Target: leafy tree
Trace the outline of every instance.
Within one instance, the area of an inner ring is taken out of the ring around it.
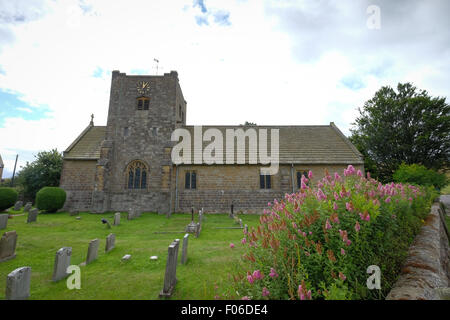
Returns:
[[[394,182],[409,183],[425,186],[434,186],[439,190],[446,186],[448,182],[445,173],[439,173],[431,169],[427,169],[425,166],[416,164],[407,165],[403,162],[395,172],[393,176]]]
[[[17,175],[17,183],[23,187],[24,197],[27,200],[34,200],[37,192],[42,188],[48,186],[58,187],[60,179],[63,160],[62,155],[55,149],[48,151],[43,151],[38,153],[35,161],[26,164]]]
[[[353,124],[351,140],[360,151],[368,158],[366,162],[380,180],[387,182],[392,180],[393,173],[403,161],[407,164],[421,164],[430,169],[447,171],[449,167],[450,153],[450,106],[443,97],[432,97],[424,90],[419,90],[410,83],[403,84],[399,83],[396,92],[390,86],[385,86],[376,92],[374,97],[365,103],[363,109],[358,108],[360,115]]]

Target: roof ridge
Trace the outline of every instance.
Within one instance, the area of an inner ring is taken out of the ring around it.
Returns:
[[[351,149],[355,154],[356,155],[361,158],[362,161],[364,157],[354,145],[349,140],[334,123],[335,122],[330,122],[330,127],[334,129],[338,136],[342,138],[344,141]]]

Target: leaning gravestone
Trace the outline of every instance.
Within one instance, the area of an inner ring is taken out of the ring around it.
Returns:
[[[16,231],[10,231],[4,233],[0,240],[0,262],[2,262],[7,261],[16,257],[15,251],[16,247],[17,239],[17,235]]]
[[[120,212],[116,212],[114,216],[114,221],[113,225],[118,226],[116,225],[120,225],[120,220],[121,216]]]
[[[9,215],[7,214],[0,214],[0,230],[2,229],[6,229]]]
[[[71,256],[72,252],[72,248],[70,247],[64,247],[59,249],[56,253],[55,257],[54,270],[52,280],[54,281],[58,281],[68,276],[67,269],[70,265]]]
[[[86,265],[97,259],[98,253],[99,243],[99,239],[93,239],[89,244],[88,252],[86,261]]]
[[[181,263],[184,264],[186,263],[187,259],[187,254],[188,242],[189,234],[185,234],[184,238],[183,239],[182,255],[181,259]]]
[[[23,213],[24,211],[24,213],[29,211],[32,207],[32,203],[31,202],[27,202],[25,206],[24,207]]]
[[[107,253],[112,250],[115,246],[115,234],[112,233],[107,236],[106,241],[105,252]]]
[[[19,211],[20,209],[23,205],[23,201],[17,201],[14,206],[14,211]]]
[[[166,264],[166,269],[165,273],[163,290],[159,294],[160,297],[169,297],[172,295],[177,281],[176,276],[176,269],[178,257],[179,239],[177,239],[171,243],[168,248],[168,256]]]
[[[9,274],[8,273],[6,284],[6,300],[23,300],[27,299],[30,295],[31,267],[23,267],[16,269]]]
[[[36,208],[31,209],[28,213],[27,222],[27,223],[36,222],[38,213],[38,209]]]

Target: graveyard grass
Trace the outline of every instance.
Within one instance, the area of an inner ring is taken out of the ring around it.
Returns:
[[[177,270],[177,284],[171,299],[215,299],[216,295],[223,299],[223,292],[228,291],[232,273],[243,253],[243,247],[240,242],[243,236],[243,229],[213,229],[217,227],[239,227],[237,223],[226,214],[205,215],[199,239],[193,234],[189,235],[188,258],[186,265],[181,265],[182,240],[185,233],[153,234],[162,231],[183,231],[191,218],[190,214],[175,214],[169,219],[164,215],[153,213],[143,213],[141,217],[128,221],[126,212],[121,214],[121,224],[110,229],[100,221],[105,217],[112,226],[114,213],[97,214],[79,213],[80,219],[63,212],[54,214],[39,214],[36,222],[26,224],[27,215],[16,216],[8,220],[7,229],[1,230],[1,234],[7,231],[16,230],[18,237],[16,251],[16,258],[0,264],[0,300],[5,299],[6,276],[15,269],[24,266],[30,266],[32,270],[30,300],[70,300],[83,299],[90,300],[101,299],[148,300],[159,299],[159,293],[163,287],[168,247],[174,239],[180,239]],[[61,247],[72,247],[71,265],[78,265],[86,260],[89,242],[96,238],[100,240],[98,259],[86,266],[81,267],[81,289],[68,290],[65,279],[57,282],[52,282],[55,254]],[[239,215],[243,222],[249,226],[258,226],[259,215]],[[108,253],[105,253],[106,236],[115,232],[116,238],[115,248]],[[132,254],[130,261],[120,261],[125,254]],[[149,256],[158,256],[158,260],[152,261]],[[234,243],[235,247],[230,249],[230,243]],[[198,217],[197,213],[194,219],[197,223]]]

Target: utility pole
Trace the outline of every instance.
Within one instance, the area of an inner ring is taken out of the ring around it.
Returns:
[[[11,186],[12,188],[14,184],[14,180],[16,168],[18,158],[18,154],[17,153],[14,167],[13,175],[11,181]]]

